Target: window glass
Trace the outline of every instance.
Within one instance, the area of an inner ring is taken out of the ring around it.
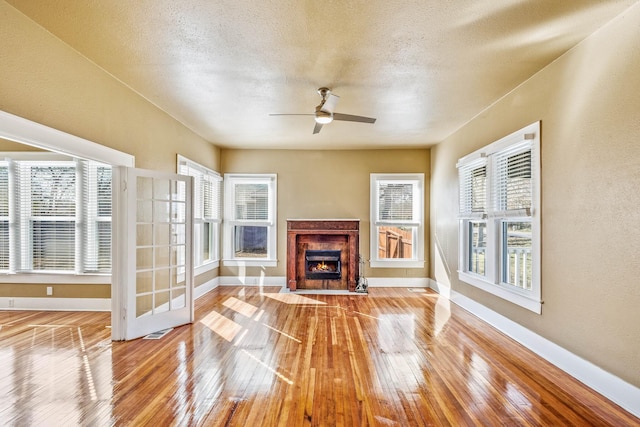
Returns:
[[[531,290],[532,282],[532,229],[530,221],[520,221],[516,222],[506,221],[503,224],[503,252],[502,256],[503,262],[503,274],[502,281],[510,285],[527,290]]]
[[[380,259],[391,258],[403,258],[412,259],[413,257],[414,236],[416,227],[380,226],[382,227],[377,227],[378,233],[378,256]]]
[[[234,234],[234,253],[235,257],[267,257],[268,237],[268,231],[267,227],[251,226],[236,226]]]
[[[481,275],[485,276],[486,266],[487,232],[487,226],[486,222],[469,221],[469,238],[470,242],[469,247],[469,271]]]

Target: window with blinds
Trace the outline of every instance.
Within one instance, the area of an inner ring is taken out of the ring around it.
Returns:
[[[77,163],[82,177],[82,201],[83,215],[86,220],[82,229],[84,248],[83,258],[84,272],[108,273],[111,269],[111,202],[112,198],[111,189],[112,176],[110,167],[91,162],[81,161]]]
[[[182,156],[178,156],[178,173],[194,177],[193,207],[194,219],[194,267],[202,267],[208,265],[220,259],[219,243],[220,239],[220,228],[222,220],[222,205],[221,201],[222,191],[222,177],[216,172]]]
[[[26,160],[7,158],[0,166],[0,269],[9,272],[66,272],[74,274],[95,273],[111,273],[111,167],[81,160]],[[49,156],[31,156],[40,158]]]
[[[466,282],[473,284],[511,301],[538,312],[540,308],[540,277],[539,272],[540,242],[540,220],[536,212],[539,205],[539,140],[540,124],[537,122],[458,160],[460,207],[459,211],[460,229],[460,278]]]
[[[0,162],[0,271],[7,271],[10,269],[9,230],[9,169],[7,162]]]
[[[526,144],[523,146],[517,146],[495,154],[493,158],[494,164],[494,185],[492,189],[493,210],[497,212],[504,212],[505,215],[522,215],[529,216],[532,205],[533,190],[532,179],[532,161],[531,148]]]
[[[250,261],[265,260],[275,262],[276,248],[276,175],[270,174],[265,175],[259,174],[252,175],[224,174],[225,198],[228,202],[225,206],[225,233],[224,240],[225,260],[231,261],[236,260]]]
[[[485,161],[481,161],[459,168],[460,192],[460,216],[473,217],[477,218],[486,215],[487,211],[487,187],[486,183],[487,177],[487,169]]]
[[[401,267],[400,263],[404,263],[403,267],[418,267],[423,265],[421,257],[423,243],[423,174],[371,174],[371,199],[372,227],[371,243],[372,265],[380,267]]]
[[[45,162],[20,162],[18,166],[19,174],[19,204],[21,237],[20,270],[25,271],[75,271],[76,247],[76,192],[77,184],[75,163],[61,162],[53,164]]]

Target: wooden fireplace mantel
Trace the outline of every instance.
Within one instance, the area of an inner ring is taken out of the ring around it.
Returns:
[[[304,273],[299,266],[304,263],[300,260],[300,253],[299,246],[305,242],[331,242],[332,236],[344,242],[346,268],[343,267],[345,289],[355,291],[359,274],[359,219],[288,219],[287,224],[287,287],[293,292],[301,286],[299,285],[313,282],[304,278]]]

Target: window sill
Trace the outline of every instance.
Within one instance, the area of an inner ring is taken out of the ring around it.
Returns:
[[[277,260],[263,259],[223,259],[222,262],[224,266],[232,266],[261,267],[277,267]]]
[[[89,274],[79,275],[62,273],[58,274],[54,273],[5,273],[0,275],[0,283],[25,284],[111,284],[111,274]]]
[[[460,271],[458,271],[459,279],[463,282],[478,288],[484,291],[508,301],[538,314],[541,314],[542,301],[536,300],[512,291],[503,287],[484,280],[479,276]]]
[[[371,260],[369,264],[371,268],[424,268],[424,261],[408,260],[397,260]]]

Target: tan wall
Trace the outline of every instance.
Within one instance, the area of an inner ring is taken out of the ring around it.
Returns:
[[[176,172],[177,154],[181,154],[215,170],[219,170],[220,150],[197,135],[80,55],[4,2],[0,1],[0,104],[0,110],[34,121],[112,148],[134,155],[137,167],[172,172]],[[71,297],[102,297],[105,293],[100,285],[70,285],[65,295]],[[2,295],[23,293],[28,284],[0,286]],[[202,283],[199,277],[195,282]]]
[[[432,278],[521,324],[636,386],[640,384],[640,208],[640,6],[636,6],[539,73],[432,150]],[[542,187],[542,315],[537,315],[459,281],[456,272],[458,266],[457,181],[456,162],[458,158],[537,120],[542,120],[541,143]]]
[[[370,173],[425,173],[425,222],[429,219],[429,180],[430,154],[429,149],[400,150],[318,151],[296,150],[231,150],[223,149],[221,155],[221,168],[226,173],[276,173],[278,182],[278,198],[277,267],[266,269],[266,276],[286,276],[286,219],[360,219],[360,252],[364,259],[369,260],[369,240]],[[365,267],[365,276],[370,277],[427,277],[428,267],[427,262],[424,269],[389,269]],[[236,275],[237,268],[221,267],[221,276]],[[256,268],[244,272],[248,276],[260,276],[260,270]],[[425,246],[429,239],[427,226],[425,232]],[[429,257],[428,248],[425,248],[425,259]]]
[[[111,294],[111,284],[64,284],[60,283],[54,284],[30,283],[16,283],[14,284],[4,283],[0,285],[0,297],[28,297],[51,298],[110,298]],[[47,287],[52,287],[52,296],[47,296]]]

